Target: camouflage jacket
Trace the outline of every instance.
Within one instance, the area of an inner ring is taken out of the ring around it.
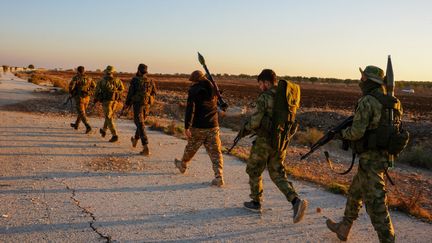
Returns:
[[[85,75],[80,75],[78,74],[74,76],[69,84],[69,93],[74,97],[78,96],[79,97],[86,97],[92,94],[96,86],[95,82],[90,78]]]
[[[274,98],[276,91],[275,87],[262,92],[259,96],[256,102],[256,111],[249,118],[244,128],[248,131],[253,131],[259,136],[268,136],[269,127],[271,124],[272,113],[273,113]]]
[[[367,94],[362,97],[358,101],[353,120],[352,126],[345,129],[341,131],[342,138],[348,140],[355,142],[360,140],[366,135],[368,131],[378,128],[382,114],[383,106],[378,100],[378,99],[369,94]],[[371,91],[371,94],[376,93],[383,94],[383,90],[380,88]],[[402,114],[402,108],[399,102],[397,105],[398,116]]]
[[[125,104],[129,107],[132,103],[142,105],[149,106],[153,104],[157,89],[156,88],[155,82],[151,79],[150,79],[145,75],[143,76],[136,76],[131,79],[129,88]]]
[[[95,91],[96,96],[96,100],[101,101],[113,101],[120,100],[122,91],[124,90],[124,86],[121,80],[117,78],[113,78],[112,76],[104,76],[98,83],[96,87],[96,93]]]

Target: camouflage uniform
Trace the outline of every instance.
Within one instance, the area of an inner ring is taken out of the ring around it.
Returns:
[[[261,202],[263,197],[263,191],[262,174],[266,167],[268,168],[269,174],[272,180],[282,193],[284,194],[288,201],[292,202],[298,196],[291,182],[287,178],[285,169],[283,163],[286,157],[286,150],[280,151],[273,149],[271,145],[271,139],[269,129],[265,128],[271,120],[273,112],[274,96],[276,92],[274,87],[261,93],[257,100],[256,105],[257,111],[253,114],[245,125],[245,129],[248,131],[256,131],[257,137],[253,144],[249,158],[247,162],[247,166],[246,171],[249,176],[249,181],[251,192],[250,196],[254,202]]]
[[[117,136],[117,133],[114,122],[114,116],[117,105],[117,101],[120,100],[122,91],[125,89],[121,80],[112,76],[113,71],[105,70],[105,75],[98,83],[96,89],[96,96],[97,100],[102,102],[104,115],[105,119],[104,124],[102,129],[104,133],[108,128],[109,128],[113,136]],[[109,94],[104,88],[109,83],[113,88],[114,91],[113,94]]]
[[[219,127],[212,128],[208,129],[203,129],[191,127],[190,129],[192,136],[188,141],[183,154],[182,160],[185,166],[186,167],[201,146],[203,144],[211,160],[214,173],[215,177],[223,177],[223,159],[221,149],[221,143],[219,131]]]
[[[81,121],[84,123],[87,129],[91,127],[88,121],[86,114],[86,110],[89,103],[90,99],[91,92],[95,89],[95,83],[89,78],[85,75],[77,74],[72,79],[69,85],[69,91],[72,96],[75,100],[76,109],[78,114],[76,121],[74,124],[77,129]]]
[[[134,139],[141,139],[142,146],[148,144],[148,139],[145,130],[145,126],[144,122],[152,104],[153,104],[156,93],[156,86],[153,80],[149,79],[146,75],[137,75],[131,80],[127,97],[125,104],[128,107],[133,104],[134,117],[134,121],[137,128],[135,134]]]
[[[374,150],[369,150],[359,154],[359,168],[357,173],[354,177],[350,187],[344,215],[344,220],[351,224],[358,218],[358,213],[362,206],[362,200],[365,203],[367,212],[376,231],[381,242],[394,242],[395,236],[393,225],[388,211],[385,186],[384,173],[388,166],[388,154],[386,151]],[[354,117],[352,126],[342,131],[342,137],[348,140],[355,141],[361,139],[364,135],[366,131],[374,129],[378,127],[383,106],[378,100],[370,95],[366,95],[359,100]],[[380,88],[371,92],[384,92]]]

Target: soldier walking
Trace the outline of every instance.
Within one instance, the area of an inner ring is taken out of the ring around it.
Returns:
[[[390,165],[388,158],[389,154],[387,148],[380,148],[376,145],[379,143],[378,139],[385,137],[386,127],[381,126],[388,123],[389,116],[383,101],[386,96],[384,86],[384,74],[383,70],[375,66],[367,66],[363,72],[360,68],[361,74],[361,80],[359,84],[363,94],[357,103],[352,126],[342,130],[340,134],[335,134],[335,138],[348,140],[351,141],[353,152],[359,154],[359,168],[351,183],[349,190],[343,219],[338,224],[329,219],[326,222],[329,229],[337,234],[338,238],[343,241],[347,240],[351,228],[354,220],[358,219],[358,214],[362,206],[363,201],[366,206],[366,210],[377,233],[380,242],[395,242],[395,235],[393,225],[388,211],[384,178],[384,174]],[[395,117],[400,120],[402,113],[400,101],[394,98],[393,108]]]
[[[221,149],[220,133],[219,129],[217,103],[217,97],[215,88],[212,84],[201,71],[197,70],[191,73],[190,79],[193,83],[189,90],[188,94],[185,121],[185,134],[188,138],[188,142],[185,148],[183,156],[181,160],[175,159],[174,163],[181,173],[185,173],[189,163],[202,144],[203,144],[212,162],[215,177],[210,184],[220,187],[224,185],[223,172],[223,159]]]
[[[263,192],[263,183],[262,174],[267,166],[270,177],[275,184],[293,206],[293,223],[299,223],[303,218],[308,205],[308,200],[300,199],[292,184],[287,178],[286,172],[283,163],[286,157],[286,148],[274,149],[272,146],[271,128],[273,112],[274,100],[276,92],[275,86],[277,83],[277,78],[275,72],[270,69],[264,69],[258,76],[258,83],[259,87],[262,92],[259,96],[256,102],[256,107],[257,111],[253,114],[249,118],[244,127],[245,133],[254,133],[257,135],[250,152],[250,156],[247,162],[246,172],[249,176],[249,181],[251,192],[250,196],[252,200],[243,204],[245,208],[255,212],[261,212],[262,208]]]
[[[139,153],[145,156],[149,156],[150,154],[148,146],[148,139],[145,130],[145,126],[144,122],[149,112],[151,106],[154,102],[155,97],[156,93],[156,85],[152,79],[148,78],[147,73],[148,75],[147,66],[144,64],[139,64],[136,76],[131,79],[124,110],[125,109],[127,110],[132,104],[134,115],[134,122],[137,128],[136,129],[135,135],[131,137],[132,146],[135,148],[140,138],[143,148],[143,150]]]
[[[88,119],[86,115],[86,110],[90,100],[90,96],[91,96],[96,86],[93,80],[85,75],[85,70],[83,66],[79,66],[77,69],[77,73],[72,79],[69,85],[69,91],[70,95],[75,101],[76,109],[78,114],[75,123],[70,123],[71,127],[77,130],[81,121],[83,122],[86,128],[86,134],[90,133],[92,129],[89,123],[88,124]]]
[[[114,120],[114,116],[117,104],[117,103],[121,98],[121,94],[124,89],[124,87],[120,79],[114,78],[114,74],[115,70],[113,66],[107,66],[104,71],[104,75],[102,79],[98,83],[96,89],[96,93],[95,102],[99,101],[102,102],[104,115],[105,119],[103,127],[99,131],[102,137],[105,137],[107,128],[109,128],[112,134],[112,136],[109,142],[114,142],[118,141],[118,135],[115,127]]]

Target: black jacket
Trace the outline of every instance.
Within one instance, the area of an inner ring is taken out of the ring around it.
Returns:
[[[202,80],[195,83],[189,88],[187,103],[185,121],[185,129],[189,129],[191,126],[195,128],[213,128],[219,126],[218,122],[217,99],[216,92],[213,86],[210,81],[206,80]]]

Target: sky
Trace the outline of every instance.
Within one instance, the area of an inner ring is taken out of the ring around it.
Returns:
[[[431,0],[295,0],[115,0],[72,0],[68,1],[50,0],[0,0],[0,65],[23,66],[33,64],[37,67],[70,69],[82,64],[89,70],[103,69],[108,65],[112,65],[119,71],[134,72],[139,63],[148,64],[150,73],[189,73],[201,67],[197,59],[197,50],[203,54],[211,73],[248,74],[258,74],[263,68],[271,68],[279,75],[359,79],[360,74],[357,68],[369,65],[375,65],[385,69],[388,54],[392,56],[395,80],[432,81],[432,4]]]

